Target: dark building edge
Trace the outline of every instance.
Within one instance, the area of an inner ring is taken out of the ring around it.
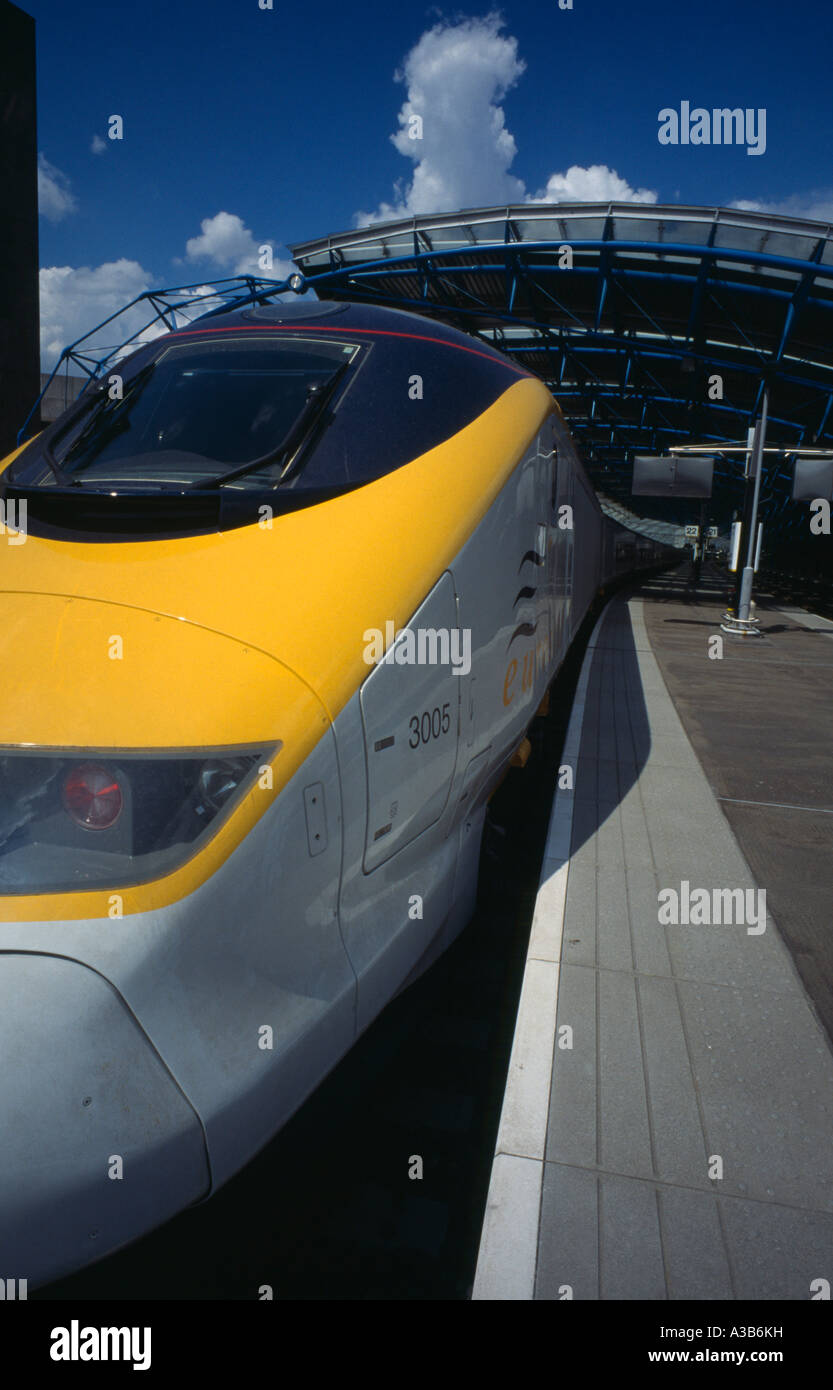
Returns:
[[[15,448],[16,435],[40,389],[39,356],[38,214],[35,20],[9,0],[0,0],[0,225],[3,233],[0,260],[0,458]]]

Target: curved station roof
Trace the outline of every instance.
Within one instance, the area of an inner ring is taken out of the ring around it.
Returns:
[[[699,503],[641,498],[631,501],[632,456],[666,454],[673,445],[707,445],[716,453],[711,519],[725,523],[743,500],[743,454],[720,455],[721,446],[743,445],[769,386],[768,444],[789,452],[765,454],[761,516],[775,526],[781,544],[807,522],[807,506],[790,501],[794,449],[833,449],[833,228],[821,223],[739,210],[626,203],[582,204],[521,204],[420,217],[363,228],[295,245],[291,253],[310,285],[322,298],[372,301],[440,317],[500,347],[543,378],[558,400],[582,449],[588,470],[599,492],[641,513],[681,521],[697,520]]]

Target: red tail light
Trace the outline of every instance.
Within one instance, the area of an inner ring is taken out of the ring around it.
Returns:
[[[101,765],[86,763],[75,768],[68,774],[63,787],[63,803],[66,810],[78,824],[91,829],[107,829],[114,825],[122,811],[123,797],[118,781],[113,774]]]

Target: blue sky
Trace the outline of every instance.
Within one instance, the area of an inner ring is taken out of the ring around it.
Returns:
[[[72,0],[30,0],[20,6],[38,20],[39,148],[42,154],[40,245],[44,359],[142,288],[213,278],[255,265],[256,246],[270,242],[281,270],[288,243],[351,227],[358,219],[536,198],[620,198],[715,205],[748,204],[804,215],[833,218],[833,177],[829,156],[833,109],[826,11],[814,0],[705,0],[699,4],[578,0],[566,11],[554,0],[444,9],[363,0],[261,10],[257,0]],[[687,100],[693,106],[766,108],[766,153],[749,156],[745,146],[660,145],[657,113]],[[400,111],[422,113],[424,140],[409,141]],[[124,140],[107,139],[110,115],[124,117]]]

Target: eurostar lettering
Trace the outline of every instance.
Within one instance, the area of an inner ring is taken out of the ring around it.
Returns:
[[[657,114],[660,127],[657,140],[664,145],[712,145],[747,144],[747,155],[763,155],[766,149],[766,109],[716,108],[712,110],[696,107],[692,109],[688,101],[681,101],[679,114],[674,108],[664,108]]]
[[[80,1326],[78,1320],[71,1320],[69,1328],[61,1326],[52,1329],[50,1355],[52,1361],[132,1361],[134,1370],[148,1370],[151,1364],[151,1328],[126,1328]]]
[[[529,650],[522,656],[522,666],[519,666],[519,659],[512,658],[506,668],[503,686],[503,705],[508,708],[518,693],[532,690],[536,671],[546,669],[550,658],[550,648],[549,637],[546,633],[535,645],[534,650]],[[516,686],[515,681],[520,672],[521,678],[520,688]]]

